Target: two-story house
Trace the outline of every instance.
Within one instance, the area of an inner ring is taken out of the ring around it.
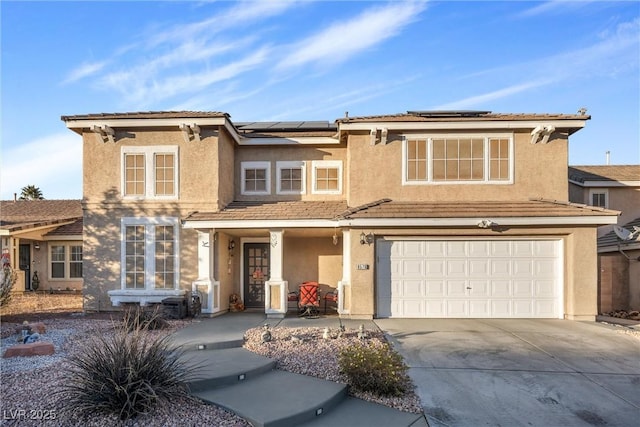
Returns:
[[[616,223],[618,212],[568,202],[567,164],[569,136],[583,127],[590,116],[554,114],[498,114],[482,111],[418,111],[402,114],[367,117],[345,117],[332,122],[232,122],[228,114],[216,112],[152,112],[63,116],[66,126],[83,137],[84,176],[85,308],[108,309],[127,302],[153,303],[197,289],[204,297],[205,313],[227,312],[229,295],[239,294],[247,307],[259,308],[275,318],[287,312],[287,293],[306,281],[316,281],[325,287],[338,288],[338,313],[354,318],[389,317],[551,318],[594,319],[597,311],[597,226]]]
[[[637,310],[640,306],[640,237],[635,227],[640,227],[640,165],[582,165],[569,167],[569,200],[621,211],[617,225],[633,233],[631,239],[623,240],[613,231],[613,225],[602,226],[598,228],[599,293],[598,306],[600,314],[616,310]]]

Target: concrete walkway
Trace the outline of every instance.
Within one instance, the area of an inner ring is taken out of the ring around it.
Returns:
[[[255,426],[282,427],[288,426],[331,427],[343,426],[382,427],[406,426],[417,427],[429,427],[423,414],[413,414],[347,396],[347,385],[307,376],[276,370],[274,361],[251,352],[242,348],[245,330],[268,323],[273,327],[326,327],[337,328],[341,321],[346,327],[355,329],[364,322],[366,329],[378,329],[374,321],[339,320],[336,316],[322,316],[317,319],[302,319],[295,316],[282,319],[267,319],[263,313],[227,313],[215,318],[201,318],[172,335],[172,343],[185,349],[184,359],[197,370],[198,374],[189,384],[192,394],[206,402],[222,407],[235,413]]]

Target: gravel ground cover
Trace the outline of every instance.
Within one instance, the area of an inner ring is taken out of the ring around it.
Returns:
[[[66,359],[68,355],[81,350],[83,343],[90,334],[106,334],[113,333],[114,321],[107,318],[86,318],[79,316],[75,318],[50,318],[44,321],[48,331],[42,337],[42,341],[52,341],[57,352],[51,356],[18,357],[1,360],[0,391],[2,406],[1,426],[45,426],[130,427],[200,426],[198,425],[246,427],[250,424],[236,415],[217,407],[205,404],[196,399],[181,399],[159,407],[155,412],[122,423],[117,417],[97,416],[87,419],[81,419],[66,406],[63,397],[53,394],[65,380]],[[1,327],[1,351],[3,355],[6,347],[16,343],[15,328],[21,326],[21,322],[7,322],[3,319]],[[169,329],[151,332],[160,335],[170,333],[188,324],[190,321],[171,320]]]
[[[225,410],[190,398],[173,401],[150,414],[123,423],[115,417],[97,416],[90,419],[81,419],[66,406],[63,397],[54,393],[64,381],[68,355],[81,351],[84,343],[91,334],[113,334],[114,322],[110,315],[90,316],[59,314],[30,320],[44,322],[48,330],[40,339],[54,343],[56,353],[51,356],[19,357],[0,360],[0,394],[2,405],[2,426],[75,426],[102,427],[110,426],[135,427],[196,426],[200,425],[249,427],[245,420]],[[323,330],[319,328],[275,328],[271,330],[274,339],[265,346],[261,338],[262,328],[247,330],[245,347],[250,350],[278,360],[278,368],[333,381],[346,382],[346,378],[340,375],[337,363],[337,356],[340,350],[358,340],[356,330],[347,330],[343,338],[326,340],[322,338]],[[419,398],[412,392],[400,398],[381,398],[373,395],[352,393],[354,396],[417,414],[421,411]],[[0,351],[3,355],[6,348],[17,343],[16,329],[22,325],[22,317],[3,318],[0,327]],[[159,335],[171,333],[189,324],[191,320],[170,320],[168,329],[150,332]],[[372,343],[384,343],[384,336],[378,331],[366,331]],[[291,335],[303,338],[301,343],[292,342]]]
[[[347,378],[339,372],[338,361],[338,356],[341,350],[359,342],[358,330],[347,328],[345,332],[341,338],[336,338],[338,330],[329,331],[329,338],[323,338],[324,329],[311,327],[299,328],[290,328],[276,327],[270,329],[272,340],[264,343],[262,339],[263,328],[254,328],[247,331],[245,335],[245,348],[258,354],[277,360],[277,368],[283,370],[336,382],[348,383]],[[368,393],[363,393],[349,388],[350,395],[361,399],[378,403],[404,411],[414,413],[421,413],[422,409],[419,397],[415,394],[413,384],[409,384],[409,392],[400,397],[383,397]],[[366,331],[368,344],[375,347],[384,345],[386,340],[380,331]]]

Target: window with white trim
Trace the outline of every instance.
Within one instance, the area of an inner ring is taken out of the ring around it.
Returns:
[[[305,162],[299,161],[279,161],[276,163],[277,175],[277,194],[306,194],[306,173]]]
[[[513,179],[513,138],[509,135],[476,136],[468,135],[448,135],[444,136],[418,137],[406,137],[403,142],[403,184],[464,183],[511,183]]]
[[[147,147],[131,146],[123,146],[122,151],[122,193],[125,198],[146,199],[175,199],[178,195],[178,146],[151,146]]]
[[[327,160],[323,161],[312,161],[313,179],[313,194],[342,194],[342,161],[336,160]]]
[[[82,279],[83,275],[82,266],[82,244],[57,242],[49,244],[50,270],[50,280],[61,279],[67,280],[70,279]]]
[[[589,189],[589,203],[591,206],[595,206],[599,207],[608,208],[608,193],[607,189]]]
[[[241,193],[245,195],[266,195],[271,194],[270,182],[271,168],[270,162],[241,162]]]
[[[122,218],[121,285],[122,289],[152,290],[157,289],[177,289],[179,279],[178,256],[178,220],[174,218]]]

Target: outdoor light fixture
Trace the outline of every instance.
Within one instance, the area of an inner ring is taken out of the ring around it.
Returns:
[[[363,245],[365,244],[370,245],[373,243],[374,239],[374,237],[372,233],[365,234],[363,231],[360,235],[360,244]]]
[[[34,243],[34,249],[36,250],[40,250],[40,246],[39,243],[35,242],[37,243]]]
[[[232,257],[235,247],[235,242],[232,238],[231,240],[229,240],[228,246],[229,256]]]

